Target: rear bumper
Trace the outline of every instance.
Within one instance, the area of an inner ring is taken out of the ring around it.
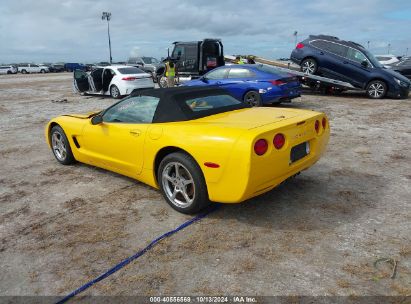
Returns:
[[[263,104],[271,104],[280,102],[284,100],[290,100],[301,96],[301,87],[299,84],[298,86],[288,87],[275,87],[271,90],[270,90],[265,93],[260,94],[262,101]]]
[[[269,143],[269,149],[262,157],[255,154],[251,144],[253,140],[243,140],[238,143],[236,149],[239,153],[232,153],[227,167],[218,183],[207,183],[210,200],[223,203],[239,203],[269,191],[290,177],[302,171],[307,169],[317,162],[325,151],[329,140],[330,130],[327,121],[327,127],[323,129],[317,134],[314,129],[314,123],[316,119],[320,121],[324,115],[320,114],[314,118],[311,116],[290,119],[289,124],[283,127],[273,129],[268,126],[263,128],[263,133],[259,130],[251,131],[255,134],[254,141],[258,138],[264,138]],[[309,154],[302,158],[292,163],[290,161],[291,149],[295,146],[305,142],[309,142],[310,148]],[[279,150],[275,149],[272,144],[273,136],[278,133],[283,133],[286,137],[286,144]],[[296,123],[306,120],[305,124],[299,127],[295,127]]]

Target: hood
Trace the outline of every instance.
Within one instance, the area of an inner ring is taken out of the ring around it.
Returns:
[[[401,74],[391,69],[383,69],[383,71],[391,76],[392,76],[400,80],[409,84],[410,82],[411,84],[410,80]]]
[[[275,123],[298,116],[305,116],[310,111],[304,110],[299,110],[280,108],[275,108],[256,107],[254,108],[248,108],[217,114],[191,121],[197,123],[204,123],[216,125],[220,125],[226,127],[232,127],[244,129],[254,129],[266,125]]]

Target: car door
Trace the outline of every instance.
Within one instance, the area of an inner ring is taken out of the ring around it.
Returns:
[[[322,67],[323,72],[324,76],[339,80],[345,81],[348,79],[345,75],[345,70],[343,67],[343,62],[345,61],[345,57],[347,53],[347,47],[338,43],[328,41],[324,41],[324,51],[322,56],[324,60]]]
[[[143,166],[143,158],[145,137],[153,119],[159,100],[157,97],[141,95],[129,97],[112,106],[102,114],[102,123],[94,125],[90,123],[85,126],[82,137],[82,146],[84,155],[88,158],[91,164],[111,170],[132,177],[134,177],[141,173]]]
[[[90,87],[88,77],[89,79],[89,74],[81,70],[75,70],[73,74],[74,80],[74,89],[78,92],[85,92],[90,91]]]
[[[34,64],[30,64],[30,65],[29,69],[30,73],[39,73],[40,71],[40,67],[38,65]]]
[[[347,81],[351,82],[354,85],[358,87],[363,87],[367,84],[370,79],[370,75],[372,71],[373,67],[371,63],[365,55],[365,54],[358,50],[350,47],[348,47],[348,51],[345,59],[341,68],[343,73],[347,76]]]
[[[229,69],[225,67],[221,67],[223,68],[218,68],[211,71],[206,74],[201,78],[204,85],[222,85],[226,79],[227,75]]]
[[[227,78],[222,81],[220,85],[228,90],[237,98],[242,99],[245,92],[252,84],[256,84],[256,74],[248,69],[246,68],[230,68],[227,75]]]

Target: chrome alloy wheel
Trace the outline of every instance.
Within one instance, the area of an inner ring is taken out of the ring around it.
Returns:
[[[259,100],[260,100],[259,96],[257,92],[251,91],[246,94],[245,98],[244,98],[246,103],[253,107],[259,106]]]
[[[178,162],[169,162],[164,168],[162,172],[162,183],[164,191],[171,202],[175,205],[181,208],[186,208],[190,206],[193,202],[196,194],[194,181],[192,176],[188,170],[185,166]]]
[[[315,71],[315,66],[314,62],[313,62],[310,60],[306,60],[303,65],[302,67],[302,71],[307,74],[313,74]]]
[[[368,94],[373,97],[375,98],[379,98],[383,95],[385,90],[384,86],[380,83],[376,82],[378,83],[373,83],[369,86],[368,90]]]
[[[57,158],[57,159],[64,162],[67,156],[67,150],[62,134],[61,134],[58,132],[54,132],[52,135],[52,144],[53,152]]]
[[[113,85],[111,88],[111,95],[113,98],[117,98],[120,94],[119,89],[115,86]]]
[[[160,78],[159,82],[159,86],[162,88],[166,88],[168,87],[167,76],[166,78],[163,74]]]

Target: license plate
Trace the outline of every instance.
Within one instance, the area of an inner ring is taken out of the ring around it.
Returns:
[[[310,147],[309,142],[306,142],[302,143],[293,147],[292,147],[290,155],[290,163],[293,163],[303,158],[309,154],[310,152]]]

